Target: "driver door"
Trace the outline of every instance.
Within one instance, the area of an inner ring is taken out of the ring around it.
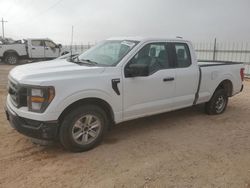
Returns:
[[[60,51],[56,44],[51,41],[46,40],[45,43],[45,58],[55,58],[59,57],[60,53]]]
[[[31,58],[44,58],[45,53],[44,48],[44,41],[42,40],[31,40],[31,45],[30,43],[29,50],[30,50],[29,53]]]
[[[156,43],[150,43],[145,45],[126,65],[124,69],[123,100],[123,116],[124,120],[127,120],[150,115],[163,112],[170,111],[172,108],[173,99],[175,91],[175,70],[173,64],[173,60],[170,56],[170,49],[167,43],[158,42]],[[129,75],[126,71],[131,67],[135,65],[149,68],[148,69],[148,75],[138,76]]]

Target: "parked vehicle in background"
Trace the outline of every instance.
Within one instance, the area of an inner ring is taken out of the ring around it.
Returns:
[[[244,67],[242,63],[226,62],[198,62],[191,42],[179,39],[133,38],[113,38],[103,42],[88,50],[74,59],[55,60],[51,62],[46,62],[17,66],[9,73],[9,93],[7,97],[6,108],[7,118],[12,126],[21,133],[30,137],[48,140],[59,140],[64,147],[72,151],[85,151],[94,147],[101,141],[105,132],[112,124],[155,114],[166,112],[204,103],[207,114],[216,115],[224,112],[228,103],[228,99],[243,90]]]
[[[48,39],[26,39],[22,41],[21,40],[17,41],[6,40],[2,40],[2,44],[0,44],[0,58],[4,61],[9,64],[17,64],[20,59],[39,60],[45,60],[52,59],[56,58],[60,56],[62,52],[62,46],[63,45],[54,43],[52,40]]]

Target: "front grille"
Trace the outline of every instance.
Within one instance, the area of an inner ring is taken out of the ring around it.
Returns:
[[[8,86],[8,92],[11,98],[11,100],[14,106],[16,106],[18,108],[25,106],[27,106],[27,88],[23,87],[19,84],[10,80],[9,79]]]

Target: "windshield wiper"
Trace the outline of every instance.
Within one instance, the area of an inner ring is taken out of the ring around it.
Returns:
[[[94,65],[98,65],[98,63],[89,59],[80,59],[77,57],[78,62],[87,64]],[[86,62],[87,62],[88,63],[86,63]]]
[[[73,63],[80,64],[93,65],[91,66],[96,65],[98,65],[98,63],[90,60],[88,59],[79,59],[79,56],[76,57],[72,59],[71,58],[67,60]]]

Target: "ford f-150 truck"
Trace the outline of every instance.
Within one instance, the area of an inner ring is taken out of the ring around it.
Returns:
[[[48,39],[25,39],[24,42],[20,41],[21,40],[12,43],[8,43],[0,44],[0,59],[4,60],[6,63],[11,64],[17,64],[19,59],[30,59],[34,60],[41,59],[53,59],[59,57],[61,54],[62,48],[61,50],[62,46],[61,44],[55,44],[52,40]]]
[[[11,125],[18,131],[27,136],[43,140],[59,140],[64,147],[72,151],[86,151],[100,143],[106,130],[112,125],[129,120],[151,115],[175,110],[199,104],[205,103],[205,111],[209,114],[220,114],[225,111],[229,98],[242,91],[243,87],[244,67],[242,63],[224,62],[197,62],[195,52],[190,42],[182,39],[132,38],[112,38],[104,41],[75,58],[66,59],[18,66],[11,70],[9,74],[8,93],[6,105],[6,113]]]

